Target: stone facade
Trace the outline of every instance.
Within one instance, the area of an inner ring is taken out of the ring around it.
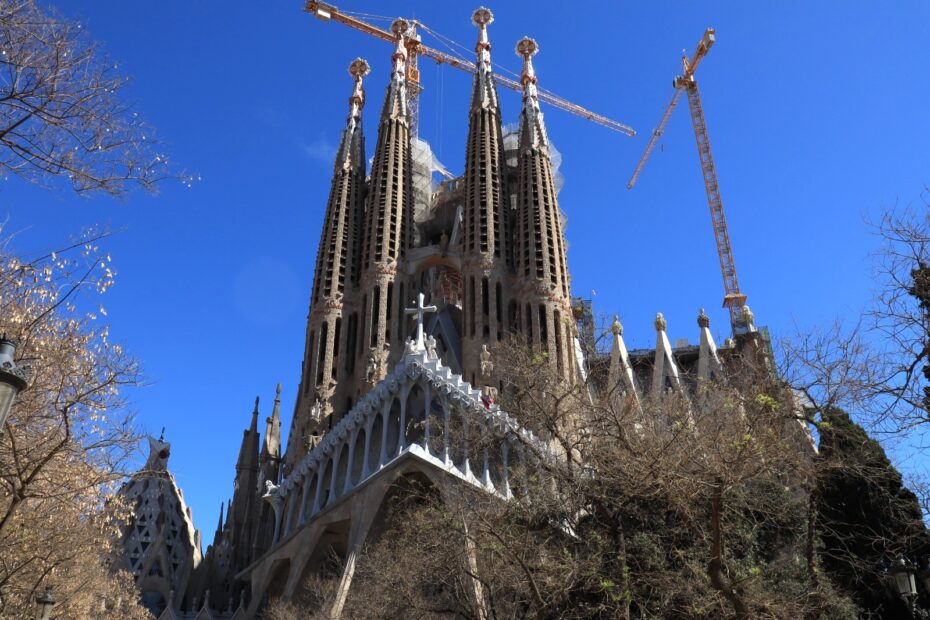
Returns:
[[[338,151],[317,256],[305,337],[304,358],[286,450],[281,453],[280,385],[260,443],[257,401],[241,444],[232,502],[221,513],[214,539],[201,562],[191,562],[193,574],[163,618],[255,618],[269,597],[293,595],[305,578],[336,556],[340,561],[338,594],[326,614],[338,618],[349,591],[359,550],[398,484],[416,476],[440,486],[454,480],[484,489],[506,500],[520,494],[522,476],[537,466],[526,454],[557,456],[519,424],[519,412],[501,412],[494,401],[503,384],[493,361],[497,343],[518,335],[545,357],[565,382],[586,379],[596,354],[579,342],[558,192],[557,154],[549,138],[540,108],[533,59],[539,49],[531,38],[520,39],[516,51],[523,61],[521,110],[516,130],[504,127],[491,65],[490,10],[480,9],[473,15],[478,34],[463,176],[431,184],[432,173],[440,168],[425,143],[411,136],[404,19],[392,24],[397,41],[391,60],[390,80],[381,109],[370,178],[366,174],[362,113],[368,64],[359,58],[349,66],[353,84],[347,120]],[[699,380],[721,372],[723,357],[737,358],[742,345],[730,342],[718,350],[703,312],[699,318],[700,345],[671,347],[662,315],[655,317],[656,347],[647,351],[627,351],[619,319],[613,323],[611,355],[598,360],[601,381],[618,397],[637,406],[641,399],[675,390],[687,396]],[[751,325],[742,340],[757,347],[765,342]],[[489,449],[474,450],[476,436],[491,440]]]

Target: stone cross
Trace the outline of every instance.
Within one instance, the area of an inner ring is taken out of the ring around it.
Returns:
[[[405,313],[409,315],[416,315],[417,319],[417,334],[415,343],[418,350],[422,350],[425,346],[424,337],[424,317],[427,312],[436,312],[437,308],[435,305],[425,306],[425,295],[421,292],[415,301],[416,305],[414,308],[406,308]]]

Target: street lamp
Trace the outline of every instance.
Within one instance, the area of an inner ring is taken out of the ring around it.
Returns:
[[[27,387],[28,368],[17,366],[13,358],[16,347],[15,341],[7,339],[4,334],[0,339],[0,433],[2,433],[4,425],[11,410],[14,401],[18,393]]]
[[[46,587],[42,595],[36,597],[37,611],[36,616],[36,620],[49,620],[51,616],[51,612],[56,602],[52,594],[52,587]]]
[[[902,556],[895,563],[889,572],[894,579],[896,587],[899,593],[912,608],[917,595],[915,578],[916,568],[912,563]]]

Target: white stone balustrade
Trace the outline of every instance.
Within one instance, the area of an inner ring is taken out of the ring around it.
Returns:
[[[422,459],[475,486],[484,488],[505,498],[513,497],[512,469],[527,465],[525,446],[535,454],[555,458],[549,446],[507,414],[495,408],[487,409],[481,400],[481,393],[436,359],[430,359],[425,349],[415,348],[403,357],[385,379],[367,393],[293,470],[276,491],[276,498],[283,498],[284,506],[277,526],[274,544],[310,521],[402,455],[409,454]],[[526,489],[525,478],[520,485]]]

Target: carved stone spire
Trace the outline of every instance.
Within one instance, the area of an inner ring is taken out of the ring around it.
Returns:
[[[702,379],[711,379],[720,368],[720,361],[717,352],[716,345],[710,332],[710,320],[702,308],[698,316],[697,320],[700,331],[700,342],[698,366],[698,377]]]
[[[395,50],[392,56],[392,71],[390,84],[388,88],[387,97],[382,112],[382,121],[388,118],[395,120],[402,120],[406,123],[408,119],[407,114],[407,91],[406,74],[407,52],[405,46],[405,35],[410,29],[410,23],[402,18],[398,18],[391,25],[391,30],[397,37]]]
[[[487,27],[494,20],[491,11],[482,7],[473,12],[472,23],[477,26],[476,61],[477,71],[473,80],[473,89],[469,111],[469,127],[466,147],[465,190],[462,225],[463,235],[463,305],[462,366],[464,375],[470,380],[477,381],[480,370],[480,352],[483,346],[501,340],[506,332],[505,313],[510,295],[508,278],[510,205],[506,179],[500,109],[491,64],[491,45],[489,41]],[[495,383],[490,376],[482,378],[487,382]]]
[[[380,122],[377,142],[374,153],[365,215],[364,244],[361,261],[360,285],[356,295],[358,306],[357,354],[372,349],[376,358],[387,362],[391,352],[401,351],[405,337],[404,304],[410,298],[406,293],[405,256],[410,245],[413,222],[412,172],[410,121],[407,108],[407,51],[404,43],[411,26],[406,20],[397,19],[390,28],[398,39],[392,58],[393,67]],[[356,369],[353,377],[356,390],[363,392],[367,389],[366,374]],[[348,397],[355,398],[360,394],[353,391]]]
[[[276,387],[276,393],[272,413],[270,417],[266,419],[266,427],[263,442],[262,454],[263,460],[270,458],[280,458],[280,413],[281,385],[279,382]]]
[[[521,318],[521,328],[530,343],[540,343],[558,370],[567,380],[575,380],[574,335],[571,324],[570,286],[563,229],[563,218],[558,202],[553,169],[549,154],[549,143],[539,106],[536,83],[537,79],[532,59],[539,49],[536,42],[527,36],[517,42],[516,53],[525,60],[521,80],[523,87],[523,102],[520,118],[517,187],[517,229],[514,241],[516,275],[524,292],[522,307],[513,308]]]
[[[309,411],[318,398],[330,400],[332,393],[322,393],[330,383],[338,380],[337,361],[345,346],[345,338],[340,332],[345,299],[359,275],[366,172],[365,146],[361,115],[366,99],[362,79],[371,71],[366,60],[358,58],[350,63],[348,71],[354,82],[346,125],[334,163],[334,172],[317,254],[314,281],[306,332],[305,349],[300,386],[289,436],[289,447],[302,445],[304,435],[320,431],[309,417]],[[276,426],[266,430],[265,444],[275,440],[280,453],[280,418],[273,415]],[[288,450],[290,463],[291,455],[297,458],[299,450]],[[280,408],[276,399],[275,412]]]
[[[608,388],[616,402],[628,402],[633,404],[639,411],[641,407],[639,394],[636,385],[635,376],[629,360],[628,351],[623,338],[623,327],[616,314],[610,328],[612,336],[612,343],[610,359]]]

